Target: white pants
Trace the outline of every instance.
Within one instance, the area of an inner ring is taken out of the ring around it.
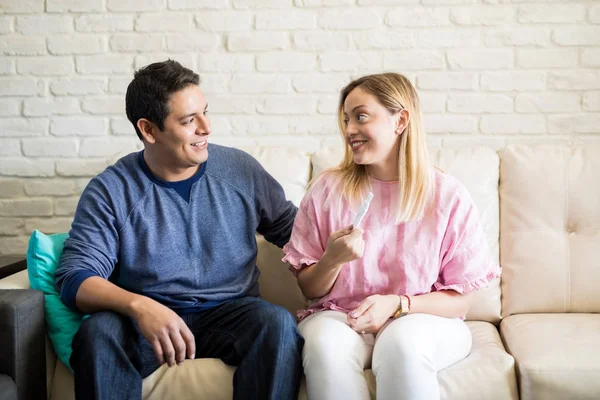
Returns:
[[[312,315],[300,322],[299,328],[305,339],[303,354],[303,364],[309,400],[365,400],[370,398],[363,370],[371,367],[376,378],[376,390],[377,400],[421,399],[426,400],[436,400],[440,398],[437,372],[465,358],[470,353],[472,341],[470,330],[462,320],[445,318],[426,314],[412,314],[392,321],[380,331],[376,338],[371,334],[362,335],[354,331],[347,325],[347,313],[335,311],[323,311]]]

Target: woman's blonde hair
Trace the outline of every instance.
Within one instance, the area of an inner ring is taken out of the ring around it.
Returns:
[[[431,168],[423,126],[418,94],[408,79],[401,74],[393,73],[384,73],[364,76],[353,81],[341,90],[338,108],[338,122],[345,148],[345,152],[343,160],[338,166],[328,171],[341,175],[341,194],[353,203],[362,198],[369,187],[369,181],[365,165],[355,164],[353,160],[353,152],[345,137],[346,125],[344,111],[344,103],[350,92],[357,88],[375,96],[380,103],[392,114],[398,113],[405,108],[409,114],[409,123],[399,137],[399,165],[398,202],[396,212],[396,224],[420,219],[424,216],[428,202],[433,190]]]

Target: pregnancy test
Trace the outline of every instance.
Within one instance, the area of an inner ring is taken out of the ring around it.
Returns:
[[[367,197],[363,202],[360,207],[358,212],[355,217],[353,224],[354,228],[357,228],[360,224],[366,213],[369,207],[370,203],[373,198],[374,197],[372,192],[369,192]]]

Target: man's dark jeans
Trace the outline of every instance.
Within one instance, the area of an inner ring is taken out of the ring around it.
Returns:
[[[295,320],[286,310],[255,297],[246,297],[195,313],[181,316],[195,336],[196,348],[196,358],[219,358],[227,364],[237,367],[233,379],[234,399],[271,399],[276,400],[297,399],[302,373],[302,349],[304,341],[297,328]],[[159,366],[149,342],[140,334],[132,320],[114,312],[97,312],[83,322],[73,341],[73,352],[70,361],[75,377],[75,391],[77,399],[142,399],[142,379],[154,372]]]

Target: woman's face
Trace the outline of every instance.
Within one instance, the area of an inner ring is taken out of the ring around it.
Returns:
[[[379,102],[375,96],[357,87],[350,92],[345,100],[343,109],[345,122],[345,129],[344,136],[353,153],[355,163],[374,167],[378,169],[397,168],[400,135],[406,126],[406,121],[401,112],[392,114]]]

